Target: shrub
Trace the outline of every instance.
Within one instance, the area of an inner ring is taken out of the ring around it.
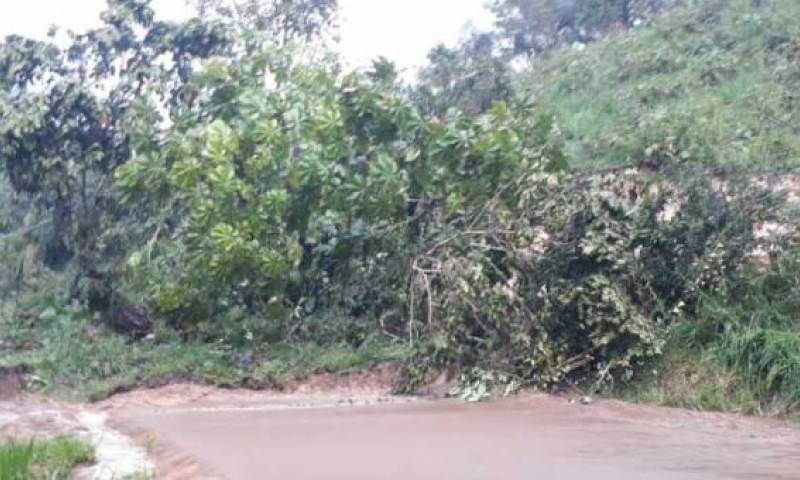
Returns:
[[[493,372],[522,384],[549,387],[568,381],[592,380],[596,387],[609,386],[616,379],[633,375],[638,365],[661,352],[667,327],[684,313],[692,311],[704,292],[714,291],[739,268],[758,242],[753,233],[758,220],[772,216],[774,200],[766,189],[755,187],[738,189],[750,181],[745,177],[728,176],[725,187],[715,187],[713,178],[688,174],[647,177],[635,172],[618,171],[607,175],[579,176],[561,186],[549,187],[522,183],[514,187],[519,202],[513,209],[496,203],[471,216],[467,216],[451,236],[433,238],[431,247],[415,260],[415,303],[411,304],[416,327],[428,337],[408,366],[404,387],[413,389],[431,366],[453,365]]]

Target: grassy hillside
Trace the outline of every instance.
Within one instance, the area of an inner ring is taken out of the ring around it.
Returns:
[[[765,0],[760,7],[753,7],[750,0],[707,1],[700,9],[676,10],[632,32],[615,35],[581,49],[573,47],[555,53],[519,78],[522,89],[532,93],[541,107],[556,114],[567,140],[569,155],[577,166],[604,167],[646,161],[657,162],[672,158],[710,164],[779,167],[800,167],[800,32],[800,3],[795,0]]]

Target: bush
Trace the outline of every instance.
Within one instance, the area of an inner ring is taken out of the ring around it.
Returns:
[[[766,188],[744,187],[750,180],[730,174],[724,182],[728,187],[713,186],[715,179],[690,173],[648,177],[636,173],[619,171],[609,175],[579,176],[563,185],[546,188],[535,185],[517,184],[515,194],[521,201],[513,209],[494,203],[478,214],[464,218],[455,234],[433,239],[431,248],[415,260],[416,286],[412,311],[426,340],[408,366],[404,389],[413,389],[431,367],[452,365],[497,373],[522,385],[552,387],[567,381],[592,381],[596,387],[611,386],[615,380],[632,376],[642,362],[661,353],[667,328],[685,312],[692,312],[705,292],[713,292],[737,271],[758,243],[753,230],[758,221],[773,216],[775,200]]]

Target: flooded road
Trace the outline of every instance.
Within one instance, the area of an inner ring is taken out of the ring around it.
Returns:
[[[205,398],[188,405],[125,408],[118,416],[118,425],[130,433],[147,434],[159,471],[158,479],[219,478],[241,480],[480,479],[673,480],[695,479],[800,480],[800,430],[780,422],[601,401],[588,405],[572,404],[564,398],[538,395],[474,404],[447,401],[398,403],[381,397],[358,405],[347,399],[327,399],[298,396],[266,400],[246,395],[235,399]]]

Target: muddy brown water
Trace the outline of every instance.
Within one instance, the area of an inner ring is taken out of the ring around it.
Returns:
[[[455,401],[426,401],[400,402],[377,398],[358,406],[350,400],[322,401],[314,396],[271,399],[241,398],[236,400],[200,399],[192,404],[125,408],[116,416],[119,427],[131,433],[146,434],[159,467],[158,479],[219,478],[238,480],[482,479],[670,480],[707,479],[800,480],[800,430],[781,422],[600,401],[584,406],[560,397],[531,395],[473,405]]]

